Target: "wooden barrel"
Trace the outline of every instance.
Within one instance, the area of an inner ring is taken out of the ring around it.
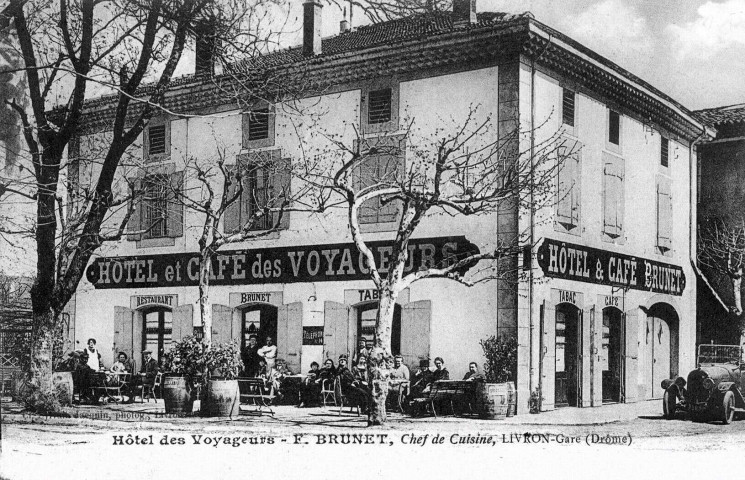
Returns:
[[[508,405],[507,416],[510,417],[516,415],[516,402],[517,404],[516,391],[515,386],[513,382],[508,382],[504,385],[506,385],[508,396]]]
[[[162,395],[164,400],[166,413],[174,413],[191,414],[193,409],[193,397],[191,393],[191,389],[187,378],[182,376],[165,376],[162,381]]]
[[[486,419],[503,420],[506,416],[508,408],[508,393],[505,384],[500,384],[482,383],[477,390],[477,394],[479,413],[479,417]]]
[[[63,405],[72,405],[73,400],[74,386],[72,372],[54,372],[52,376],[53,385],[54,385],[59,402]]]
[[[202,410],[203,416],[236,416],[239,412],[239,392],[237,380],[222,380],[210,379],[207,384],[207,389]]]

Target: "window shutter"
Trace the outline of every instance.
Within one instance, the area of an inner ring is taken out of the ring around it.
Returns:
[[[579,224],[581,193],[579,179],[580,169],[579,160],[580,162],[579,144],[575,147],[561,146],[557,149],[561,163],[558,173],[557,206],[557,221],[562,224],[568,229],[576,228]]]
[[[624,198],[623,182],[624,178],[623,163],[622,159],[603,154],[604,158],[604,222],[603,231],[610,236],[615,238],[621,236],[623,232],[623,208]]]
[[[240,220],[240,210],[242,198],[238,198],[227,206],[223,215],[223,229],[224,233],[234,233],[238,228]],[[238,165],[226,166],[226,174],[231,181],[228,191],[228,202],[238,190],[239,185],[237,181],[236,176],[238,169]]]
[[[172,173],[169,178],[170,184],[167,194],[168,202],[168,210],[166,220],[166,228],[167,236],[172,237],[180,237],[183,235],[184,211],[183,201],[180,197],[184,181],[184,171]]]
[[[134,202],[134,210],[126,226],[126,232],[134,232],[141,230],[142,218],[142,213],[144,209],[144,205],[141,192],[142,188],[142,178],[137,178],[134,182],[134,192],[131,194],[136,195]],[[127,234],[127,241],[137,241],[141,240],[142,234]]]
[[[664,179],[657,182],[657,217],[658,235],[657,244],[659,248],[670,251],[672,242],[672,205],[670,187],[669,182]]]
[[[283,202],[291,200],[291,159],[286,158],[284,159],[277,159],[273,169],[274,174],[272,180],[273,187],[272,194],[275,199],[274,205],[277,207],[281,206]],[[286,211],[282,213],[279,229],[285,229],[289,228],[289,221],[290,213]],[[274,212],[272,216],[272,226],[275,225],[279,216],[279,212]]]

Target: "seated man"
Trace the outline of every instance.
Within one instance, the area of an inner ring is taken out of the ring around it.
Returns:
[[[419,368],[415,373],[411,379],[410,396],[413,397],[420,397],[424,391],[432,382],[432,373],[429,367],[429,360],[420,360]]]
[[[463,380],[479,382],[484,382],[485,378],[478,370],[478,366],[476,362],[469,362],[469,372],[467,372],[463,378]]]
[[[403,364],[403,357],[397,354],[394,358],[394,362],[389,379],[389,388],[388,397],[397,404],[399,400],[398,397],[399,394],[405,394],[404,389],[408,389],[408,385],[410,374],[408,367]]]
[[[148,350],[143,351],[144,361],[139,375],[133,375],[129,393],[130,394],[127,403],[132,403],[134,400],[134,395],[136,387],[143,385],[153,385],[157,374],[159,370],[158,362],[152,357],[152,352]]]
[[[337,376],[341,385],[342,394],[347,398],[348,404],[363,407],[363,412],[366,408],[368,395],[366,388],[367,383],[363,381],[363,374],[360,369],[356,369],[357,375],[350,370],[347,366],[347,355],[342,354],[339,359],[339,364],[337,370]]]
[[[299,408],[310,406],[316,403],[320,394],[320,390],[321,388],[319,375],[320,373],[319,364],[315,361],[311,363],[307,376],[303,380],[301,387]]]

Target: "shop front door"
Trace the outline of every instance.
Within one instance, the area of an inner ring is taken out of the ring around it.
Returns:
[[[670,350],[671,346],[670,329],[668,323],[660,318],[654,317],[650,319],[652,322],[652,360],[651,365],[652,371],[651,375],[652,381],[652,398],[661,398],[664,393],[660,386],[663,380],[670,378],[671,374]]]
[[[580,405],[582,383],[581,334],[581,316],[578,308],[569,304],[561,304],[556,307],[555,319],[556,323],[555,364],[555,407],[568,406],[576,407]]]
[[[602,402],[609,403],[619,402],[621,397],[622,374],[623,348],[623,313],[617,308],[610,307],[603,310],[603,322],[602,322],[600,362],[602,369]]]

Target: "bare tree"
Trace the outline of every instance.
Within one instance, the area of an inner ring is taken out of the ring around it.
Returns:
[[[32,289],[33,323],[29,377],[33,386],[31,403],[39,409],[57,409],[52,393],[51,356],[55,326],[63,309],[75,291],[91,256],[104,242],[120,240],[134,208],[133,188],[125,196],[117,197],[114,182],[122,157],[140,135],[152,116],[165,108],[164,99],[188,40],[208,24],[214,37],[213,45],[222,45],[227,55],[240,51],[256,51],[262,39],[248,25],[279,0],[269,0],[246,3],[236,0],[203,0],[184,2],[168,0],[57,0],[53,2],[30,0],[12,0],[3,13],[14,32],[22,63],[20,69],[26,76],[30,109],[26,109],[14,98],[5,100],[21,122],[32,180],[29,191],[5,189],[5,194],[23,194],[35,204],[35,218],[31,229],[36,246],[36,278]],[[114,113],[107,131],[106,147],[97,161],[99,165],[89,193],[77,197],[76,214],[69,217],[65,214],[63,183],[69,166],[64,159],[66,150],[86,121],[86,101],[94,88],[99,92],[116,92],[109,99]],[[127,209],[109,233],[102,232],[102,227],[116,207]],[[5,73],[18,71],[10,67]]]
[[[331,190],[341,196],[345,205],[351,234],[357,248],[365,258],[379,298],[375,329],[376,356],[369,369],[372,402],[368,418],[370,426],[386,423],[385,404],[388,383],[385,363],[391,356],[391,339],[395,304],[401,292],[417,281],[430,278],[446,278],[468,286],[496,279],[515,280],[517,259],[525,240],[518,235],[509,240],[500,240],[490,251],[465,253],[446,259],[442,265],[424,265],[417,269],[407,269],[410,254],[409,243],[422,222],[439,215],[461,218],[496,214],[500,208],[539,208],[556,200],[553,178],[567,156],[575,154],[573,148],[562,141],[559,131],[534,146],[534,151],[518,151],[519,130],[500,133],[489,114],[484,115],[473,104],[465,118],[454,119],[431,134],[421,134],[414,118],[407,120],[403,132],[388,132],[382,136],[369,137],[359,133],[351,144],[332,134],[326,135],[333,147],[322,155],[306,156],[307,169],[302,176],[320,191]],[[384,269],[369,246],[361,223],[361,217],[375,212],[392,214],[397,225],[390,239],[391,253]]]
[[[742,302],[742,283],[745,264],[745,219],[742,218],[738,221],[728,221],[717,219],[710,219],[702,225],[699,232],[698,260],[701,265],[719,275],[725,276],[731,283],[731,290],[733,302],[730,306],[730,312],[739,317],[743,313]]]

